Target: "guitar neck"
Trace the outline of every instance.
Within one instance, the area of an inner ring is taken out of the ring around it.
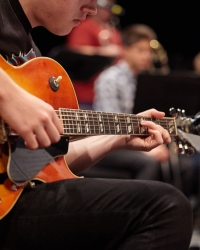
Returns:
[[[123,114],[102,112],[74,109],[65,109],[61,108],[56,112],[63,124],[64,130],[64,135],[82,136],[105,135],[124,135],[122,134],[131,135],[144,136],[148,135],[148,130],[140,125],[141,120],[153,121],[155,123],[160,125],[168,131],[171,136],[176,136],[177,132],[176,123],[174,118],[165,117],[161,119],[158,119],[150,117],[142,116],[138,116],[131,114]]]

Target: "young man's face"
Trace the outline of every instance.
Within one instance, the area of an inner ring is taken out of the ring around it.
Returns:
[[[88,14],[95,15],[96,13],[96,0],[36,0],[31,3],[33,3],[32,8],[32,17],[34,17],[34,21],[36,21],[37,25],[43,26],[53,33],[57,35],[64,35],[69,34],[73,27],[77,26],[85,19]],[[20,0],[21,2],[25,2],[25,0]]]
[[[150,45],[150,41],[147,39],[143,39],[126,48],[126,52],[127,58],[131,67],[135,73],[139,73],[141,72],[149,69],[152,63],[153,52],[151,47]]]

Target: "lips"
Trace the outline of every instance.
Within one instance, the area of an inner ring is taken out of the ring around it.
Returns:
[[[78,19],[74,19],[73,21],[76,26],[78,26],[81,22],[82,21]]]
[[[80,18],[82,19],[74,19],[73,21],[75,25],[78,25],[86,19],[84,18]]]

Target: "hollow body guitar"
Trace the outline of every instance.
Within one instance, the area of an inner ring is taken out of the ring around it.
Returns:
[[[68,149],[68,144],[70,140],[84,138],[82,137],[101,135],[125,134],[141,136],[148,136],[148,131],[140,125],[141,120],[150,120],[166,128],[172,137],[177,135],[177,130],[175,118],[165,117],[161,119],[157,119],[129,114],[121,114],[79,110],[76,95],[73,86],[69,77],[65,70],[55,61],[49,58],[39,57],[31,60],[21,66],[16,67],[8,64],[0,55],[0,67],[22,88],[53,106],[64,127],[64,131],[59,142],[46,149],[29,150],[26,147],[23,140],[12,131],[2,119],[0,121],[0,142],[6,142],[1,144],[0,149],[0,220],[11,210],[25,187],[33,184],[32,180],[39,180],[45,182],[52,182],[58,180],[74,178],[79,178],[72,173],[68,167],[64,157]]]

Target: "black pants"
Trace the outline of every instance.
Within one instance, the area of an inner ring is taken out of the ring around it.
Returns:
[[[4,219],[0,220],[0,244],[4,244],[5,249],[42,249],[77,250],[81,249],[94,250],[122,249],[139,250],[155,249],[160,250],[187,250],[189,246],[192,230],[192,213],[190,205],[188,201],[182,193],[170,185],[159,182],[134,180],[94,179],[81,179],[61,181],[48,184],[38,184],[34,189],[25,191],[13,209]]]

